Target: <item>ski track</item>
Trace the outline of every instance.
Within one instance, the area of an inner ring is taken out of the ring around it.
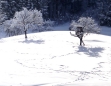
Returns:
[[[61,65],[62,67],[63,68],[59,70],[55,70],[49,67],[47,68],[45,67],[40,69],[50,70],[58,72],[62,72],[67,73],[71,75],[76,76],[76,79],[73,81],[80,81],[78,80],[82,81],[90,78],[94,78],[89,75],[92,75],[97,76],[103,79],[103,80],[107,80],[109,78],[106,78],[110,76],[108,76],[110,73],[110,71],[102,71],[98,69],[102,68],[102,64],[106,63],[105,62],[101,62],[99,63],[98,63],[97,67],[93,68],[92,71],[87,71],[89,72],[85,71],[67,71],[69,70],[65,71],[63,71],[61,70],[66,68],[66,67]],[[64,55],[56,56],[52,56],[51,59],[55,58],[59,57],[58,58],[70,55],[71,54],[77,53],[75,52],[71,52],[73,53],[68,53]],[[31,67],[27,66],[22,63],[21,63],[17,60],[15,61],[19,64],[20,64],[25,67],[31,68],[35,68],[36,67]],[[67,41],[65,42],[69,43],[75,45],[75,44],[75,43]],[[90,47],[88,46],[92,47],[92,45],[87,45],[83,47]],[[74,47],[72,48],[77,48],[77,46],[72,46]],[[33,39],[36,39],[36,36],[34,36]],[[65,41],[60,41],[63,42]],[[78,43],[76,44],[77,45],[78,45]]]
[[[37,58],[39,59],[34,58],[30,59],[30,58],[25,59],[25,58],[16,59],[13,61],[25,68],[28,68],[30,70],[34,69],[38,70],[38,69],[42,71],[38,72],[39,73],[47,73],[45,72],[51,73],[49,72],[64,73],[69,74],[71,76],[76,78],[70,82],[62,83],[56,86],[62,86],[64,84],[70,84],[74,82],[80,81],[84,81],[90,79],[94,79],[92,78],[98,77],[99,79],[100,80],[105,81],[109,80],[110,77],[111,79],[111,70],[109,71],[104,71],[100,69],[102,69],[104,64],[108,64],[111,65],[111,54],[109,53],[107,53],[108,58],[108,62],[99,62],[92,70],[88,71],[83,71],[71,70],[67,70],[68,66],[66,65],[60,65],[59,64],[58,69],[53,68],[50,63],[47,64],[44,64],[45,60],[46,62],[47,63],[47,59],[48,60],[51,62],[52,58],[53,60],[55,59],[65,57],[63,56],[68,57],[70,55],[76,54],[75,53],[79,55],[84,54],[88,55],[89,52],[88,51],[92,49],[98,47],[98,46],[87,44],[85,45],[87,46],[79,47],[78,48],[79,43],[76,42],[76,43],[69,40],[69,41],[62,40],[58,39],[59,40],[55,40],[61,43],[60,44],[68,45],[68,46],[70,45],[71,46],[73,51],[71,53],[70,51],[66,53],[66,52],[62,54],[55,55],[51,53],[49,54],[46,53],[42,54],[39,52],[38,53],[34,51],[29,53],[30,50],[33,50],[33,48],[29,47],[27,51],[24,51],[22,52],[16,49],[20,49],[18,48],[20,47],[14,48],[13,47],[10,53],[15,53],[19,55],[19,54],[23,55],[22,54],[27,56],[28,55],[32,55],[44,57],[45,58]],[[50,42],[54,43],[55,42],[50,39],[50,38],[47,40],[43,41],[43,38],[39,36],[38,36],[35,35],[31,37],[29,36],[28,40],[21,40],[21,38],[17,39],[16,38],[12,39],[16,43],[19,39],[19,44],[23,43],[27,45],[23,48],[28,47],[27,44],[33,43],[37,44],[41,46],[45,44],[45,43],[48,44]],[[101,51],[99,51],[95,53],[93,51],[91,52],[98,55],[95,55],[99,58],[101,53],[105,50],[105,47],[104,47],[100,45],[99,48],[101,48]],[[8,53],[8,50],[0,49],[0,51]],[[5,43],[6,41],[4,40],[0,40],[0,43]],[[49,50],[54,48],[55,47],[49,46]],[[54,37],[55,39],[59,37],[57,37],[54,35],[53,37]],[[111,47],[107,48],[111,51]],[[90,56],[94,57],[93,56],[93,54],[92,56],[90,52]],[[37,49],[36,46],[35,49]],[[49,37],[51,36],[46,36]],[[36,40],[38,39],[39,41]],[[81,51],[78,50],[80,49]],[[57,85],[52,85],[55,86]],[[29,64],[30,62],[30,66]]]

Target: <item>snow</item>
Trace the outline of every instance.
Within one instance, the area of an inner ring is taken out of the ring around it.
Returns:
[[[111,39],[111,37],[110,33],[111,29],[108,29],[108,27],[102,27],[101,26],[102,30],[101,34],[91,34],[85,37],[84,36],[84,41],[86,45],[87,46],[80,47],[79,44],[79,39],[76,37],[71,36],[68,30],[69,24],[67,23],[63,25],[53,28],[57,31],[51,31],[36,33],[32,33],[28,34],[28,39],[26,40],[24,39],[24,35],[15,36],[11,37],[7,37],[5,38],[1,37],[0,42],[0,86],[52,86],[111,86],[111,55],[110,50],[111,52],[111,45],[110,47],[111,41],[108,39]],[[1,36],[3,35],[2,33]]]

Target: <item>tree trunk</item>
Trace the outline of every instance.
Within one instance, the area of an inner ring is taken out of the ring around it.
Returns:
[[[27,39],[27,30],[24,31],[25,35],[25,39]]]
[[[82,44],[82,38],[80,38],[80,47]]]

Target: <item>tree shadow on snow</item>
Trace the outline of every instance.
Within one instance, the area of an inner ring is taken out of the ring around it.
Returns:
[[[93,42],[103,42],[105,41],[93,40],[86,40],[84,41]]]
[[[44,86],[48,84],[49,83],[43,83],[45,84],[41,84],[31,85],[32,86]]]
[[[34,40],[32,39],[28,40],[28,39],[24,41],[19,41],[23,43],[29,43],[27,44],[31,43],[42,44],[46,41],[42,40]]]
[[[101,54],[104,49],[105,48],[100,47],[87,47],[89,48],[85,47],[81,46],[83,47],[78,47],[77,53],[80,52],[82,52],[87,55],[91,57],[100,57],[100,52]]]

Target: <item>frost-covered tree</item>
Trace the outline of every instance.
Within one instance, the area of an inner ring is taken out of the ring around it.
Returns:
[[[14,18],[10,20],[5,22],[5,24],[4,25],[8,28],[4,28],[7,29],[5,31],[7,32],[8,31],[9,34],[11,31],[11,34],[13,30],[15,34],[18,35],[20,31],[21,32],[24,32],[25,36],[26,39],[27,37],[27,31],[28,29],[33,27],[34,25],[39,26],[41,26],[43,23],[42,13],[40,11],[36,10],[28,10],[25,8],[22,9],[24,10],[15,13]]]
[[[10,20],[6,20],[3,25],[4,25],[4,29],[5,33],[9,36],[11,35],[12,31],[10,28],[12,21]]]
[[[84,29],[85,32],[88,33],[99,33],[100,31],[100,29],[98,25],[95,21],[95,20],[90,17],[85,18],[87,17],[82,17],[78,20],[78,24],[82,25]]]
[[[44,26],[45,30],[53,30],[53,27],[55,23],[56,22],[49,20],[45,21],[44,22]]]
[[[26,39],[27,37],[27,29],[29,28],[29,24],[32,22],[31,13],[32,12],[28,11],[25,7],[22,11],[18,12],[16,12],[14,16],[14,20],[16,21],[16,25],[17,25],[24,30],[25,36]]]
[[[91,33],[99,33],[100,31],[100,29],[98,25],[95,21],[93,21],[95,20],[90,17],[83,17],[79,18],[79,20],[77,22],[73,21],[72,22],[70,26],[70,30],[72,30],[76,31],[77,27],[83,27],[83,29],[86,34]]]
[[[9,19],[11,20],[7,20],[3,23],[4,27],[4,30],[6,34],[6,35],[10,37],[11,36],[18,35],[23,32],[22,31],[19,27],[17,27],[15,23],[16,23],[14,19]]]
[[[35,9],[36,10],[31,10],[30,13],[31,11],[31,16],[30,16],[32,19],[30,23],[31,24],[30,27],[31,28],[35,29],[39,31],[42,30],[40,29],[44,27],[42,27],[44,23],[43,20],[42,14],[41,11],[39,11]]]
[[[0,24],[1,24],[5,21],[6,17],[6,15],[2,12],[1,1],[0,2]]]
[[[5,15],[4,14],[0,12],[0,24],[2,24],[5,19]]]

